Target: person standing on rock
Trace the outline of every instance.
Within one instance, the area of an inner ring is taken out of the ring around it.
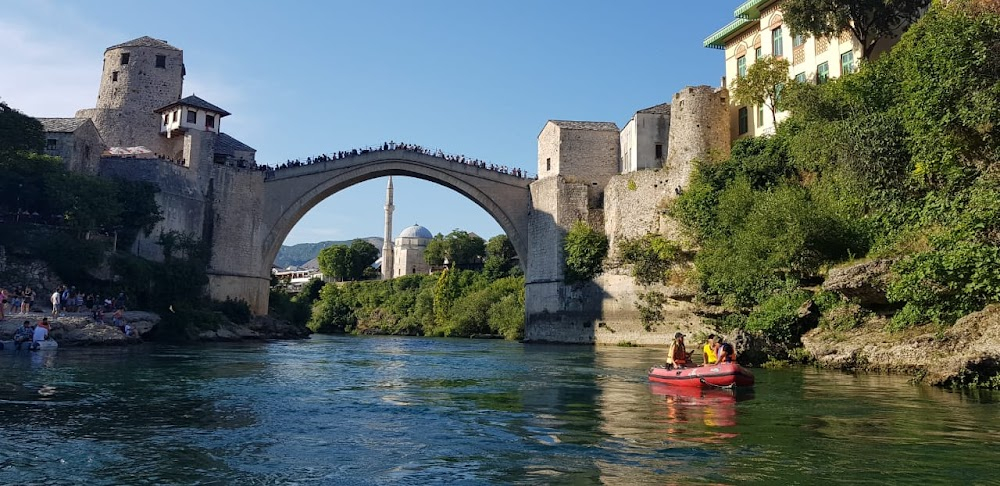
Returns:
[[[34,291],[30,288],[26,288],[24,292],[22,301],[21,310],[21,314],[26,314],[30,312],[34,302],[35,295]]]
[[[58,317],[60,311],[61,295],[61,291],[57,288],[53,293],[50,298],[52,306],[52,310],[51,315],[54,317]]]

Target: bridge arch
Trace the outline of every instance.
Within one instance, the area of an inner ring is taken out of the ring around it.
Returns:
[[[528,216],[531,206],[529,185],[533,180],[519,177],[410,150],[384,150],[370,152],[347,158],[276,170],[265,178],[261,249],[265,268],[261,268],[261,275],[270,276],[271,265],[287,235],[306,213],[329,196],[361,182],[386,176],[408,176],[432,182],[454,190],[474,202],[494,218],[510,240],[525,269],[528,257]]]

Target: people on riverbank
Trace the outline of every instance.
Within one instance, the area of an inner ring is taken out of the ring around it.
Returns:
[[[50,327],[49,322],[47,316],[37,325],[35,327],[32,340],[32,347],[34,347],[39,343],[48,339],[48,335],[50,331]]]
[[[717,352],[719,344],[715,334],[709,334],[706,343],[703,347],[703,364],[714,364],[718,362],[718,357]]]
[[[52,317],[57,317],[59,316],[61,300],[61,289],[57,288],[50,296],[50,300],[52,307],[51,313]]]
[[[30,326],[30,321],[25,320],[20,328],[15,331],[13,338],[14,345],[16,350],[20,349],[23,343],[32,341],[34,333],[34,329]]]
[[[689,361],[689,354],[686,350],[684,339],[685,335],[679,332],[677,332],[668,352],[667,361],[667,369],[685,368]]]

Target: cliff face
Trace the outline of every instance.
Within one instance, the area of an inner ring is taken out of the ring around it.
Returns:
[[[861,327],[845,331],[834,330],[821,327],[808,332],[802,339],[805,349],[822,365],[838,369],[913,374],[918,379],[935,385],[950,386],[970,385],[1000,387],[1000,305],[992,305],[981,311],[962,317],[954,326],[942,330],[934,326],[924,326],[897,332],[886,331],[885,320],[873,319]]]

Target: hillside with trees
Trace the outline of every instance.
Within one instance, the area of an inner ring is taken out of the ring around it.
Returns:
[[[791,114],[770,137],[739,139],[726,160],[701,161],[690,186],[669,210],[694,234],[698,251],[695,258],[701,300],[728,308],[728,317],[719,322],[720,327],[760,333],[794,348],[809,326],[799,317],[810,302],[822,310],[823,325],[848,330],[881,317],[890,329],[900,330],[919,325],[951,326],[957,319],[1000,301],[1000,71],[996,50],[1000,45],[1000,13],[995,2],[969,1],[936,2],[891,51],[862,65],[858,72],[818,85],[786,81],[778,106]],[[877,297],[866,302],[833,294],[826,279],[840,268],[867,264],[887,270],[874,277]],[[809,24],[799,30],[810,31],[820,28]]]

